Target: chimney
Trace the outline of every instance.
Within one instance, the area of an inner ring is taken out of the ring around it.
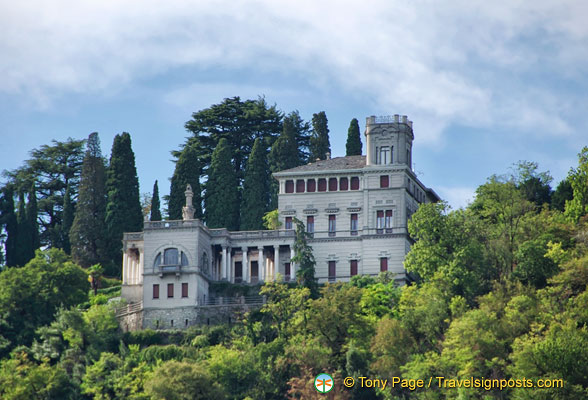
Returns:
[[[331,154],[332,153],[328,152],[326,154],[326,160],[330,160],[331,158]]]

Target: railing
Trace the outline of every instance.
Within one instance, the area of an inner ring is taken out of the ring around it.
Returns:
[[[160,276],[162,276],[165,274],[172,273],[176,273],[174,274],[179,275],[181,272],[182,266],[177,264],[175,265],[159,265],[158,268]]]
[[[197,227],[202,223],[198,220],[186,220],[188,221],[180,220],[172,220],[168,221],[144,221],[144,230],[153,229],[164,229],[182,227]]]
[[[124,233],[124,240],[143,240],[143,233],[141,232],[132,232],[128,233]]]
[[[120,317],[121,316],[138,312],[142,310],[143,308],[143,302],[141,301],[142,302],[128,304],[128,305],[116,309],[115,313],[116,317]]]
[[[289,238],[295,236],[295,230],[262,230],[260,231],[231,231],[230,234],[232,240],[239,239],[264,238]]]
[[[260,306],[265,304],[266,300],[264,296],[243,296],[239,297],[220,297],[208,299],[200,306],[236,306],[241,305]]]

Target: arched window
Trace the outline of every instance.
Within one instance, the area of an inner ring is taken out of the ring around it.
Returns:
[[[181,265],[184,266],[188,266],[189,262],[188,263],[188,259],[185,253],[183,252],[181,252]]]
[[[179,258],[178,249],[176,248],[169,248],[164,250],[164,260],[163,264],[166,265],[178,265],[179,263]]]
[[[159,267],[157,266],[161,265],[161,253],[158,253],[155,259],[154,263],[154,267]]]

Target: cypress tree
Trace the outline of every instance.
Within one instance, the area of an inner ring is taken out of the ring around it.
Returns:
[[[112,271],[117,275],[122,263],[122,238],[124,232],[137,232],[143,229],[143,217],[139,194],[139,184],[136,170],[134,153],[131,146],[131,138],[129,133],[124,132],[115,136],[112,148],[110,162],[107,173],[107,180],[106,185],[108,196],[105,221],[109,240],[109,257],[112,264]]]
[[[68,183],[66,190],[64,200],[62,222],[62,230],[63,234],[62,243],[63,249],[67,254],[71,254],[71,245],[69,237],[69,233],[74,219],[74,206],[73,202],[71,198],[71,187]]]
[[[38,211],[36,194],[36,190],[34,182],[31,184],[31,188],[28,195],[28,202],[26,208],[26,214],[30,231],[31,239],[31,245],[33,252],[33,254],[31,258],[34,257],[34,251],[40,247],[39,228],[38,220],[37,219],[38,215]]]
[[[71,252],[73,260],[81,266],[86,268],[99,263],[104,265],[107,260],[107,232],[105,223],[106,203],[107,196],[105,184],[106,178],[105,163],[101,151],[98,133],[94,132],[88,137],[87,148],[82,167],[82,172],[79,185],[78,200],[73,223],[70,232]]]
[[[330,147],[328,123],[325,111],[321,111],[321,112],[313,114],[312,121],[313,132],[310,141],[310,159],[312,163],[317,159],[326,160],[326,154],[331,152]]]
[[[158,182],[156,179],[153,188],[153,193],[151,201],[150,217],[150,221],[161,221],[162,219],[161,213],[160,210],[160,202],[159,195]]]
[[[245,175],[243,189],[243,195],[241,209],[241,230],[259,230],[263,229],[263,216],[267,210],[269,198],[269,172],[268,168],[266,150],[260,138],[257,138],[254,143],[253,148],[248,160]]]
[[[346,156],[362,155],[362,145],[359,126],[357,118],[353,118],[350,123],[350,125],[348,129],[348,133],[346,145]]]
[[[175,170],[171,182],[170,192],[168,204],[168,209],[169,219],[174,220],[182,219],[182,209],[185,204],[186,199],[184,194],[188,184],[190,184],[194,193],[193,202],[193,206],[195,209],[195,218],[202,218],[202,199],[200,183],[200,175],[201,171],[200,164],[198,160],[198,153],[195,146],[190,144],[185,146],[176,163]]]
[[[282,132],[277,140],[273,144],[268,157],[270,169],[271,172],[278,172],[287,169],[293,168],[300,165],[300,161],[298,157],[297,148],[297,144],[295,138],[295,127],[291,119],[285,117]],[[272,179],[270,182],[270,209],[276,209],[278,206],[277,202],[278,184],[276,180]]]
[[[287,125],[290,125],[286,128],[291,131],[296,143],[298,158],[297,166],[306,164],[309,160],[310,132],[310,124],[301,118],[298,111],[294,111],[284,117],[283,128]]]
[[[231,159],[232,151],[227,140],[223,138],[219,142],[212,155],[208,181],[206,182],[205,203],[205,216],[208,228],[219,228],[224,227],[230,230],[237,230],[239,226],[239,204],[238,181]]]
[[[17,217],[15,213],[14,192],[9,188],[4,188],[4,198],[2,214],[2,218],[5,225],[6,236],[5,247],[5,261],[7,266],[16,266],[18,261],[17,256],[18,226]]]
[[[27,217],[26,213],[25,196],[23,191],[19,191],[19,202],[17,218],[17,228],[16,253],[16,266],[23,266],[34,257],[33,241],[33,237],[29,219]]]

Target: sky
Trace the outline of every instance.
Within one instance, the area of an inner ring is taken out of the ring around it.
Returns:
[[[31,0],[24,2],[0,0],[0,171],[20,167],[31,150],[54,140],[84,139],[92,132],[99,131],[104,155],[108,158],[115,134],[131,133],[142,194],[150,191],[157,178],[161,195],[167,194],[174,166],[170,152],[179,148],[188,135],[183,126],[193,113],[234,96],[254,100],[260,95],[286,113],[297,109],[306,121],[316,112],[325,111],[328,116],[332,156],[344,156],[348,122],[357,117],[363,133],[366,116],[404,114],[414,122],[413,163],[420,180],[456,208],[466,206],[477,187],[493,174],[508,173],[511,166],[520,160],[538,162],[540,171],[550,171],[556,185],[577,163],[577,155],[588,140],[588,2],[578,0],[414,1],[269,1],[155,1],[149,0],[53,1]]]

